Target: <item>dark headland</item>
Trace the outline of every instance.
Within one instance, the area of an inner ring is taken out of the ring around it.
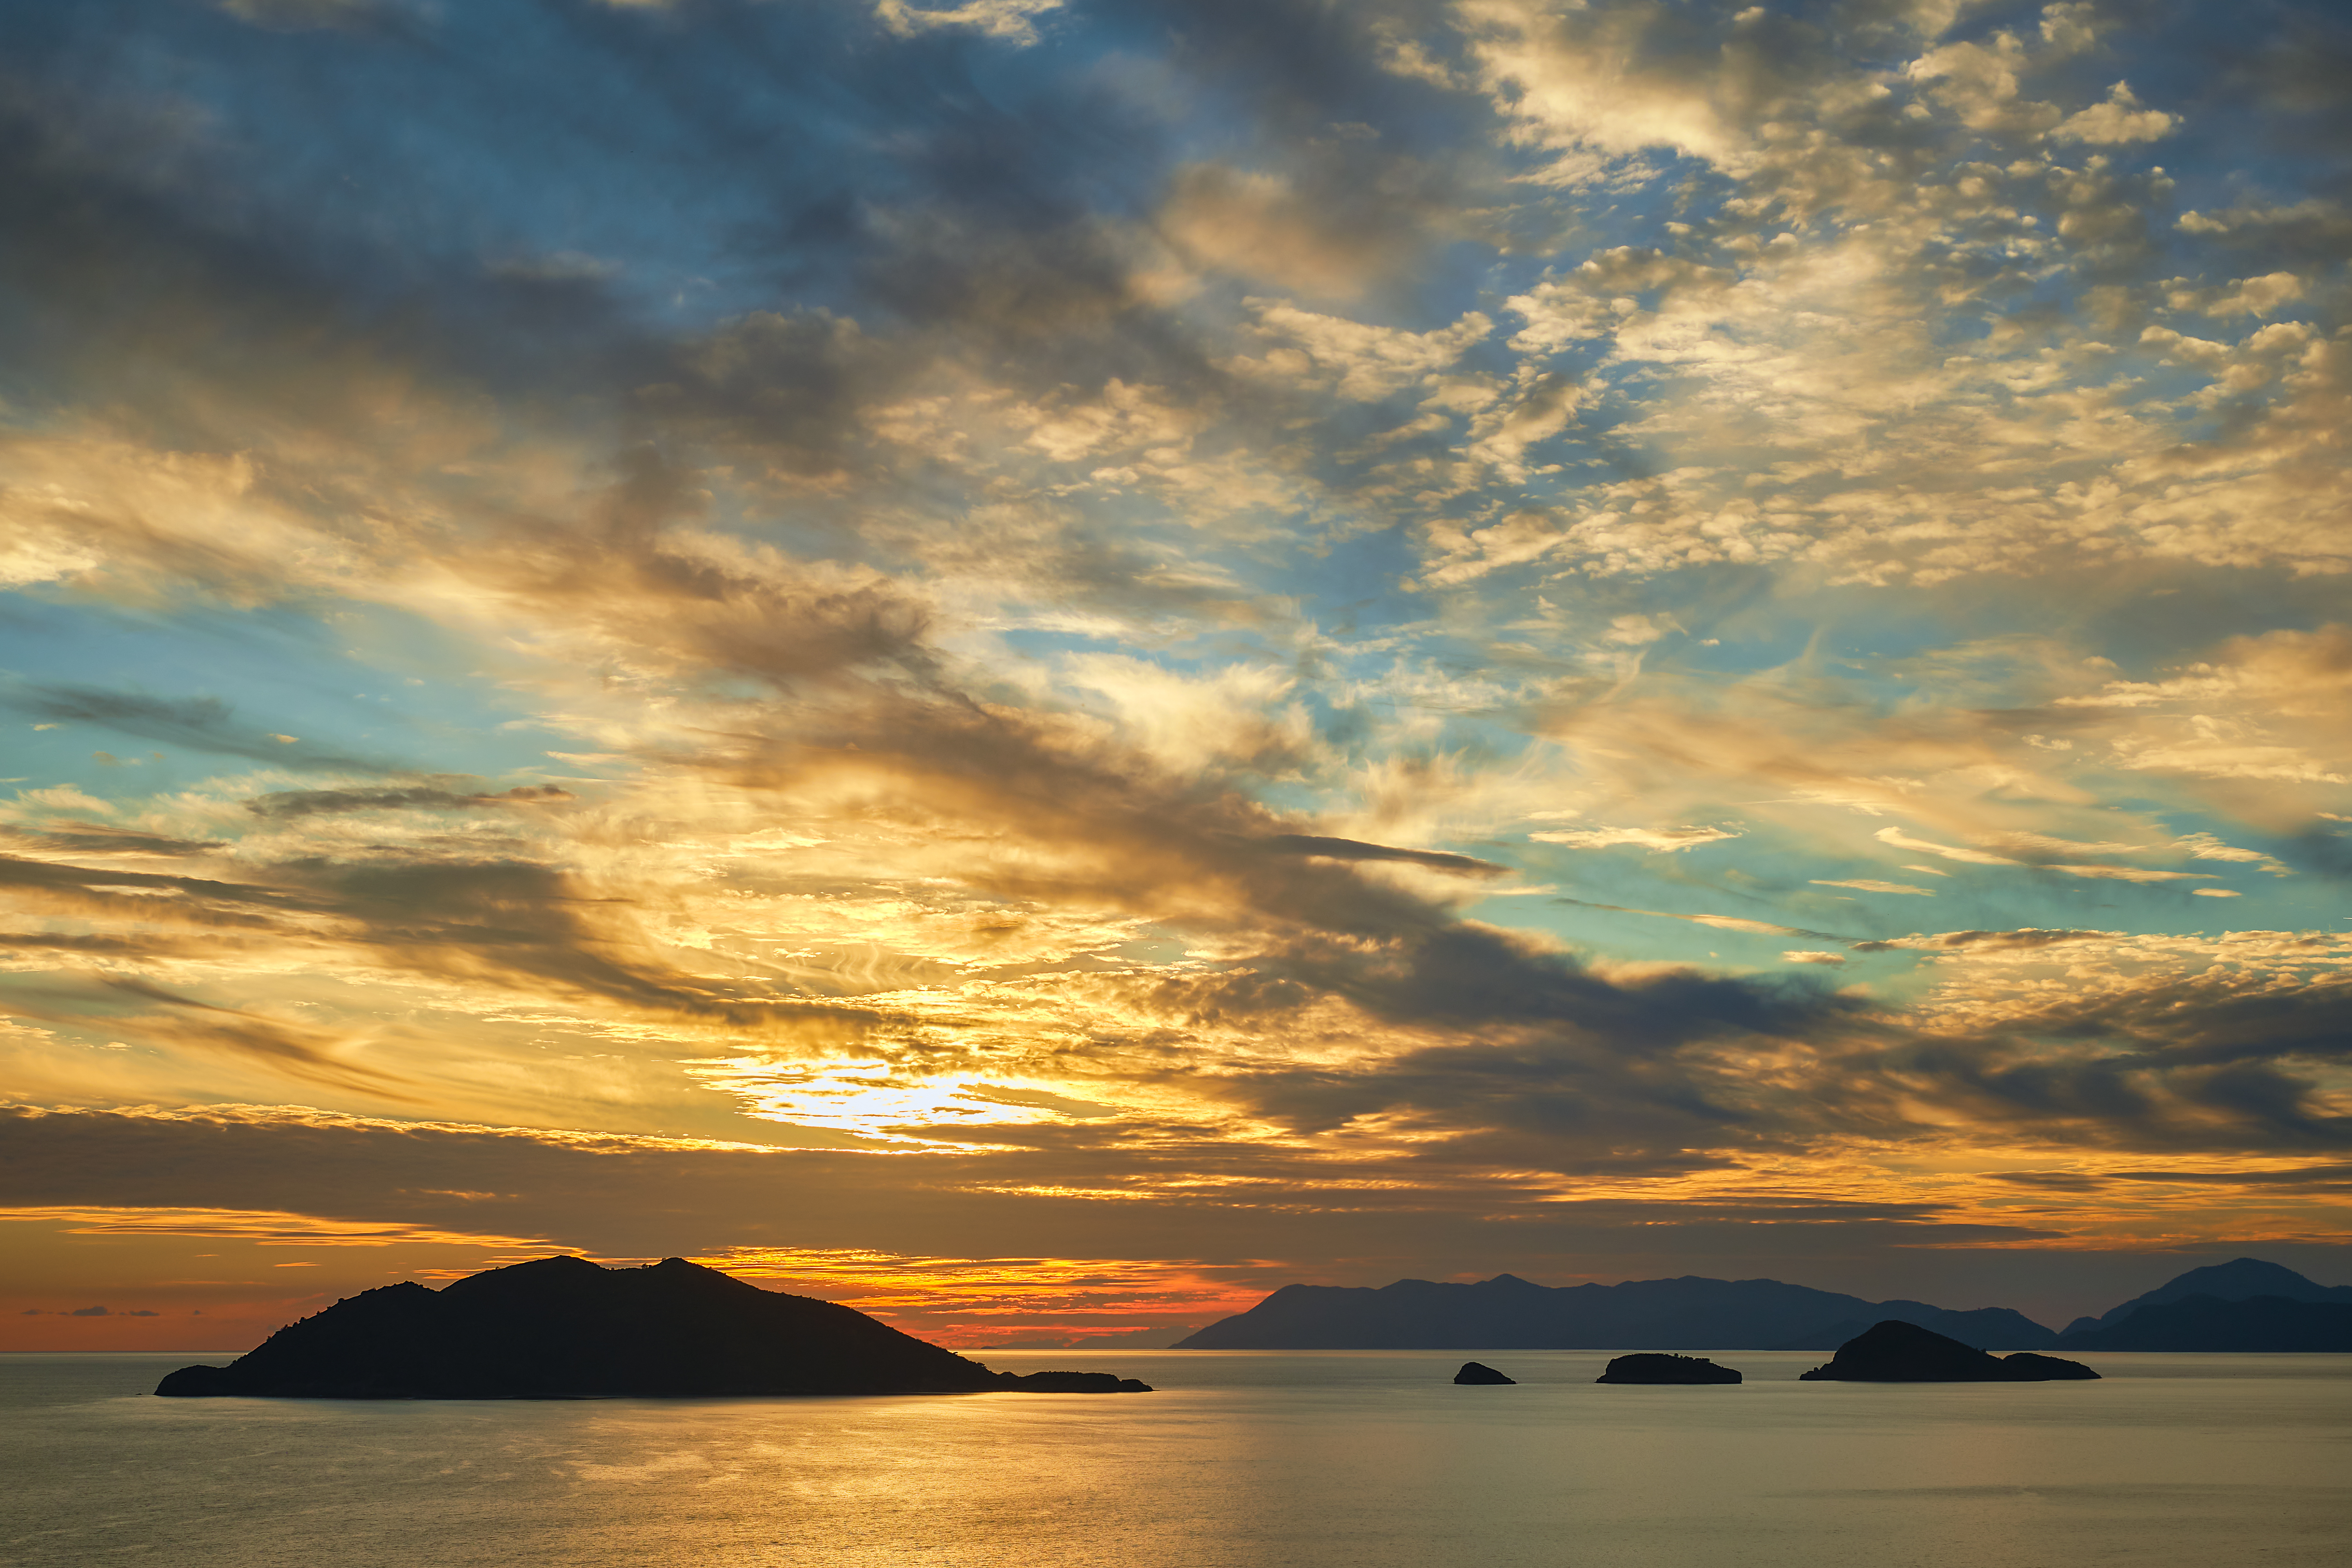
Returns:
[[[1455,1385],[1516,1385],[1516,1380],[1493,1368],[1474,1361],[1465,1363],[1452,1379]]]
[[[765,1290],[679,1258],[637,1268],[606,1268],[575,1257],[553,1257],[471,1275],[436,1290],[411,1282],[371,1289],[281,1330],[226,1367],[190,1366],[167,1374],[155,1392],[165,1396],[243,1395],[333,1398],[537,1398],[604,1395],[685,1396],[815,1394],[1149,1392],[1148,1384],[1104,1373],[1001,1373],[837,1304]]]
[[[2097,1379],[2099,1374],[2082,1363],[2032,1352],[2018,1352],[2002,1358],[1903,1321],[1881,1321],[1840,1347],[1830,1363],[1800,1374],[1802,1381],[1913,1382],[2032,1382]]]

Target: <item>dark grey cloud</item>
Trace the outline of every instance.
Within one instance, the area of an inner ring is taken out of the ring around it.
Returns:
[[[2225,975],[2209,975],[2138,986],[2117,996],[2071,998],[2033,1010],[2032,1030],[2057,1038],[2102,1037],[2137,1048],[2137,1061],[2158,1061],[2169,1066],[2220,1067],[2250,1060],[2293,1057],[2315,1063],[2341,1061],[2352,1056],[2352,986],[2331,975],[2293,987],[2247,984]]]
[[[32,940],[64,951],[171,956],[263,933],[314,942],[320,921],[373,964],[608,1004],[667,1017],[728,1022],[753,1029],[786,1028],[811,1020],[856,1026],[872,1016],[801,998],[762,983],[681,973],[664,961],[624,900],[582,883],[561,869],[522,861],[442,860],[396,853],[352,862],[304,859],[244,868],[248,879],[233,882],[0,857],[0,887],[14,888],[32,909],[131,921],[139,934],[82,944],[65,938]],[[157,1040],[237,1053],[299,1077],[320,1077],[379,1094],[397,1087],[387,1074],[338,1065],[333,1040],[121,978],[106,982],[106,990],[163,1003],[167,1010],[141,1024]],[[168,889],[182,895],[166,909],[133,889]],[[67,1016],[71,998],[60,993],[43,1016]]]
[[[2340,827],[2326,829],[2315,829],[2284,838],[2273,845],[2279,858],[2296,869],[2340,879],[2352,879],[2352,835]]]
[[[2274,1187],[2335,1189],[2352,1189],[2352,1164],[2317,1164],[2294,1168],[2227,1171],[2146,1170],[2105,1172],[2107,1180],[2166,1184],[2239,1186],[2252,1188]]]
[[[0,840],[55,854],[103,854],[179,858],[208,854],[227,847],[226,840],[194,840],[82,821],[51,821],[37,832],[0,826]]]
[[[247,811],[266,819],[277,820],[369,811],[490,809],[514,805],[536,805],[575,799],[574,794],[557,785],[521,785],[503,791],[463,793],[430,786],[272,792],[246,802]]]
[[[297,862],[276,868],[276,877],[309,904],[352,922],[352,938],[376,962],[424,973],[467,978],[543,995],[551,988],[572,998],[606,1002],[659,1016],[728,1022],[753,1028],[787,1026],[795,1019],[863,1020],[866,1016],[802,1000],[757,982],[684,973],[670,967],[640,927],[627,899],[586,883],[557,868],[520,860],[445,860],[386,857],[356,863]]]
[[[720,450],[756,455],[787,473],[819,475],[867,468],[872,461],[861,448],[866,410],[904,390],[923,368],[923,355],[898,343],[867,333],[829,312],[761,310],[667,346],[643,363],[628,393],[634,415],[663,437]]]
[[[154,960],[194,952],[200,944],[182,937],[148,933],[135,937],[79,933],[9,933],[0,936],[0,950],[31,955],[47,955],[56,959],[108,957]]]
[[[153,872],[84,867],[43,859],[0,856],[0,884],[27,895],[45,894],[87,900],[96,908],[117,901],[111,889],[166,889],[188,896],[192,907],[201,910],[202,923],[237,926],[262,926],[271,920],[272,912],[316,905],[298,891],[251,882],[231,882]],[[159,917],[170,911],[154,910],[152,900],[145,907]]]
[[[1936,1206],[1767,1196],[1682,1205],[1616,1201],[1558,1204],[1547,1194],[1475,1180],[1409,1193],[1346,1184],[1386,1168],[1384,1161],[1318,1162],[1332,1189],[1297,1186],[1256,1199],[1248,1187],[1141,1188],[1150,1204],[1078,1200],[1052,1192],[1082,1169],[1102,1174],[1099,1153],[1014,1151],[915,1156],[801,1150],[763,1152],[663,1148],[641,1142],[428,1124],[356,1124],[332,1118],[258,1118],[232,1110],[167,1117],[0,1108],[0,1202],[28,1206],[74,1204],[276,1210],[339,1219],[393,1220],[505,1235],[538,1234],[613,1256],[652,1256],[740,1245],[878,1248],[943,1257],[1195,1258],[1223,1262],[1288,1256],[1390,1258],[1573,1254],[1581,1247],[1649,1253],[1665,1239],[1650,1234],[1664,1216],[1695,1226],[1693,1253],[1732,1238],[1744,1249],[1784,1242],[1799,1258],[1836,1232],[1839,1247],[1946,1234]],[[1263,1178],[1282,1167],[1264,1152],[1230,1145],[1204,1168],[1185,1156],[1212,1152],[1206,1141],[1196,1150],[1136,1145],[1134,1176],[1234,1173]],[[2032,1227],[1971,1226],[1975,1240],[2029,1240]]]
[[[2108,1178],[2105,1173],[2096,1176],[2067,1172],[2033,1171],[1990,1172],[1988,1179],[2008,1185],[2021,1186],[2051,1193],[2086,1194],[2098,1193],[2107,1187]]]
[[[83,979],[13,978],[0,992],[19,1015],[61,1022],[103,1021],[130,1028],[153,1042],[259,1066],[316,1088],[356,1091],[395,1103],[420,1104],[421,1100],[401,1076],[352,1058],[346,1042],[331,1033],[186,996],[130,974],[99,974]]]
[[[437,1226],[462,1233],[539,1236],[609,1257],[646,1258],[750,1246],[879,1249],[940,1258],[1197,1258],[1267,1290],[1296,1279],[1357,1285],[1508,1270],[1543,1281],[1702,1275],[1771,1278],[1959,1306],[2013,1305],[2053,1322],[2111,1305],[2183,1270],[2247,1248],[2046,1250],[2035,1226],[1956,1225],[1934,1205],[1852,1202],[1769,1191],[1673,1203],[1615,1200],[1561,1203],[1555,1193],[1466,1179],[1396,1190],[1393,1161],[1319,1159],[1297,1180],[1269,1188],[1266,1153],[1229,1144],[1135,1143],[1136,1174],[1226,1178],[1152,1190],[1150,1202],[1091,1202],[1052,1194],[1057,1184],[1102,1184],[1098,1156],[1007,1151],[968,1156],[667,1149],[625,1138],[219,1110],[165,1115],[0,1107],[0,1205],[220,1207]],[[2352,1247],[2266,1242],[2257,1249],[2325,1280],[2352,1277]]]
[[[2348,1012],[2339,1001],[2332,1010],[2333,1032],[2248,1041],[2231,1036],[2237,1009],[2174,997],[2167,1041],[2146,1037],[2147,1019],[2163,1006],[2155,997],[2074,1008],[2064,1020],[2034,1017],[2032,1035],[1925,1038],[1841,1059],[1842,1080],[1823,1080],[1815,1090],[1823,1104],[1886,1097],[1901,1086],[1978,1120],[1989,1132],[2004,1128],[2052,1141],[2139,1150],[2277,1154],[2340,1149],[2352,1143],[2352,1119],[2336,1110],[2309,1068],[2341,1057]]]
[[[18,680],[0,684],[0,706],[54,722],[86,723],[205,753],[241,757],[300,770],[381,773],[399,771],[388,763],[350,755],[238,721],[231,705],[213,696],[163,697],[73,683]]]
[[[933,607],[919,590],[865,573],[847,576],[793,563],[715,557],[675,545],[664,533],[671,524],[695,521],[708,500],[696,473],[654,446],[639,443],[619,452],[581,521],[519,517],[494,526],[484,548],[464,563],[470,576],[525,599],[552,619],[583,624],[671,662],[677,678],[690,686],[749,676],[789,694],[806,684],[879,672],[934,682],[938,658],[929,641]]]
[[[1288,834],[1272,836],[1258,841],[1276,852],[1343,860],[1400,862],[1480,877],[1507,874],[1510,868],[1459,854],[1394,847],[1349,839],[1309,835]]]
[[[1972,952],[2027,951],[2084,941],[2112,940],[2118,933],[2104,931],[2026,929],[2007,931],[1963,931],[1891,940],[1850,942],[1853,952],[1966,950]]]

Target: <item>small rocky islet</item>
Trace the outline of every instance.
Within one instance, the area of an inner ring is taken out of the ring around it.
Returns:
[[[1887,1319],[1841,1344],[1831,1362],[1800,1374],[1799,1380],[1897,1383],[2007,1383],[2097,1380],[2101,1374],[2080,1363],[2025,1351],[2000,1357],[1904,1321]],[[1742,1373],[1703,1356],[1644,1351],[1614,1356],[1596,1383],[1612,1384],[1682,1385],[1739,1384]],[[1510,1384],[1517,1381],[1481,1363],[1466,1363],[1452,1380],[1458,1384]]]
[[[436,1290],[412,1281],[366,1291],[286,1328],[227,1366],[194,1365],[165,1375],[155,1394],[177,1397],[229,1395],[354,1399],[497,1399],[586,1397],[1024,1393],[1080,1394],[1151,1392],[1148,1384],[1104,1372],[1047,1371],[1023,1375],[999,1373],[839,1304],[770,1291],[677,1257],[643,1268],[606,1268],[578,1257],[556,1256],[481,1272]]]
[[[1664,1352],[1636,1352],[1614,1357],[1596,1382],[1601,1384],[1672,1385],[1737,1384],[1743,1381],[1739,1371],[1720,1365],[1707,1358]]]

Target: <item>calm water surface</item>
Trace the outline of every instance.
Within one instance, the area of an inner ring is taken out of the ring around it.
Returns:
[[[1220,1568],[1223,1565],[1745,1568],[2069,1568],[2085,1564],[2352,1564],[2352,1356],[2089,1356],[2105,1382],[2007,1386],[1809,1384],[1793,1381],[1820,1353],[1719,1352],[1749,1378],[1742,1387],[1597,1387],[1604,1352],[1486,1352],[1521,1387],[1455,1388],[1447,1381],[1466,1352],[1049,1352],[992,1353],[1000,1369],[1112,1368],[1159,1385],[1156,1394],[778,1400],[391,1403],[153,1399],[146,1391],[180,1356],[0,1356],[0,1562],[37,1566],[152,1560],[184,1568],[512,1564],[722,1568],[765,1564]]]

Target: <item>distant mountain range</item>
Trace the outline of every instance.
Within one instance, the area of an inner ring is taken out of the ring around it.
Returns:
[[[2142,1307],[2110,1326],[2067,1333],[2059,1340],[2060,1348],[2075,1351],[2352,1352],[2352,1303],[2303,1300],[2268,1295],[2233,1302],[2201,1294]]]
[[[2051,1330],[2007,1308],[1956,1310],[1908,1300],[1877,1301],[1766,1279],[1731,1281],[1696,1278],[1549,1289],[1507,1274],[1471,1285],[1405,1279],[1380,1289],[1294,1285],[1284,1287],[1247,1311],[1205,1327],[1178,1343],[1179,1349],[1458,1349],[1582,1348],[1627,1350],[1752,1349],[1832,1350],[1879,1321],[1899,1319],[1977,1346],[2011,1350],[2049,1348],[2058,1337]]]
[[[2063,1331],[2067,1337],[2117,1325],[2142,1309],[2201,1295],[2225,1302],[2243,1301],[2257,1297],[2273,1297],[2292,1300],[2352,1305],[2352,1287],[2324,1287],[2283,1266],[2243,1257],[2221,1265],[2192,1269],[2144,1294],[2116,1307],[2096,1318],[2078,1318]]]
[[[2352,1288],[2321,1286],[2277,1264],[2244,1258],[2192,1270],[2097,1318],[2078,1319],[2063,1336],[2009,1308],[1955,1310],[1908,1300],[1876,1301],[1768,1279],[1732,1281],[1698,1278],[1547,1288],[1507,1274],[1468,1285],[1405,1279],[1379,1289],[1292,1285],[1278,1289],[1248,1311],[1212,1323],[1177,1343],[1179,1349],[1394,1349],[1833,1350],[1883,1321],[1905,1321],[1985,1350],[2352,1350],[2337,1334],[2352,1336]]]

